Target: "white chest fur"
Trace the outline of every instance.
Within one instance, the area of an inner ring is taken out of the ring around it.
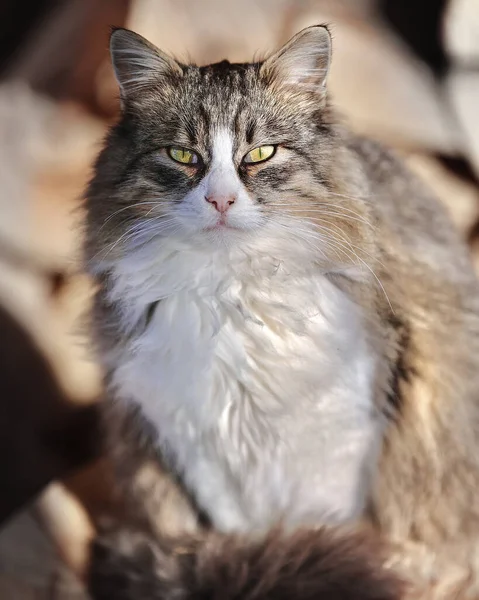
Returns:
[[[289,524],[311,524],[353,518],[363,509],[368,482],[367,469],[376,458],[382,427],[373,404],[371,388],[376,361],[367,345],[360,310],[322,274],[268,258],[242,258],[229,253],[163,246],[161,252],[131,256],[115,266],[115,285],[111,294],[124,308],[125,327],[136,331],[129,346],[121,349],[113,382],[121,399],[135,401],[158,431],[161,443],[199,503],[221,530],[248,530],[265,528],[280,520]],[[159,300],[149,325],[143,329],[137,326],[150,303]]]

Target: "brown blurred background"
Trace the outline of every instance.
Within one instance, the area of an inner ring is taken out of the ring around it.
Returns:
[[[86,559],[84,542],[92,535],[94,519],[110,509],[109,470],[101,455],[97,408],[101,394],[100,375],[82,335],[82,316],[88,306],[91,290],[88,280],[78,272],[82,193],[103,136],[118,111],[117,92],[108,59],[109,28],[113,25],[130,27],[180,58],[206,63],[224,58],[239,62],[276,47],[307,24],[331,22],[335,44],[330,88],[337,104],[353,128],[394,146],[436,192],[469,245],[479,271],[479,0],[201,0],[35,0],[0,0],[0,599],[69,599],[86,597],[74,572],[80,575]]]

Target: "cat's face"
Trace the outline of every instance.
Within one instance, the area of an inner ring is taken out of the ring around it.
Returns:
[[[325,96],[325,82],[330,60],[330,35],[325,27],[310,27],[297,35],[278,52],[262,63],[235,65],[224,62],[205,67],[185,66],[155,48],[138,35],[125,30],[116,30],[112,36],[112,57],[122,96],[122,119],[111,135],[97,166],[97,176],[91,185],[90,196],[98,199],[89,206],[89,217],[100,226],[104,237],[109,232],[114,251],[162,236],[175,236],[226,241],[254,235],[267,227],[280,229],[288,226],[288,220],[305,217],[310,207],[327,189],[334,137],[329,124]]]

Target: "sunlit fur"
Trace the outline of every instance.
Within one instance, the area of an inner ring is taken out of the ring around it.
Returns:
[[[224,76],[210,69],[188,68],[192,82],[204,89],[192,106],[183,107],[172,98],[158,100],[180,117],[174,130],[166,131],[160,123],[146,133],[156,140],[138,159],[152,162],[130,172],[121,196],[131,204],[111,214],[100,228],[100,236],[113,235],[111,243],[103,244],[90,263],[96,273],[109,272],[110,284],[106,297],[122,312],[118,327],[130,338],[102,357],[112,370],[110,385],[116,398],[137,404],[158,433],[158,443],[199,504],[218,528],[228,531],[262,531],[276,524],[314,524],[326,520],[342,521],[358,517],[364,509],[370,473],[378,455],[383,418],[373,399],[377,357],[367,334],[361,308],[327,278],[330,272],[377,284],[340,226],[370,228],[362,212],[320,205],[306,196],[328,200],[328,190],[311,158],[319,152],[317,124],[302,116],[302,136],[296,143],[310,154],[305,158],[287,138],[293,136],[296,117],[286,101],[283,116],[268,77],[257,67],[237,67],[226,89],[221,88]],[[190,147],[202,159],[198,168],[175,163],[164,150],[168,145]],[[273,157],[260,165],[245,165],[243,159],[253,148],[271,143],[279,145]],[[293,61],[288,54],[275,60],[282,77],[301,66],[301,49],[296,47]],[[208,198],[233,198],[227,213],[220,215]],[[322,86],[317,91],[304,92],[304,102],[314,114]],[[253,98],[238,93],[237,86],[246,73]],[[327,64],[329,45],[319,46],[318,55]],[[311,72],[299,71],[296,77],[311,80]],[[188,139],[189,127],[196,127],[195,140]],[[171,184],[164,180],[163,169],[174,178]],[[318,29],[318,36],[329,38],[327,31]],[[269,106],[260,109],[269,93]],[[202,124],[193,124],[206,111]],[[130,201],[139,192],[142,199]],[[142,58],[145,65],[156,61]]]
[[[398,563],[407,570],[410,542],[429,558],[414,563],[414,578],[446,577],[441,560],[453,550],[467,577],[468,561],[479,534],[479,509],[473,495],[479,487],[478,408],[479,313],[477,284],[465,250],[440,207],[389,151],[353,135],[337,121],[326,93],[326,75],[331,56],[328,30],[315,26],[304,31],[262,63],[236,65],[225,62],[205,67],[180,64],[132,33],[120,29],[112,36],[112,55],[121,92],[122,117],[109,135],[87,194],[87,266],[99,285],[93,317],[100,357],[106,369],[111,406],[120,411],[139,406],[138,426],[165,464],[173,481],[217,530],[259,533],[279,522],[288,527],[365,519],[399,545]],[[182,165],[169,158],[167,147],[188,147],[201,158],[197,165]],[[264,144],[278,147],[272,159],[253,165],[243,162],[248,152]]]

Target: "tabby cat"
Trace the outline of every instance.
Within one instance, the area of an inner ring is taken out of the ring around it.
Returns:
[[[234,65],[226,61],[204,67],[182,64],[127,29],[114,30],[111,40],[112,59],[121,94],[122,116],[108,136],[87,193],[86,265],[98,285],[93,316],[95,339],[106,376],[110,445],[129,515],[128,529],[105,534],[94,546],[90,587],[94,598],[395,598],[425,590],[438,596],[470,586],[479,529],[479,436],[479,289],[466,249],[438,204],[390,151],[351,133],[333,112],[327,88],[332,42],[326,26],[312,26],[300,32],[282,48],[261,62]]]

